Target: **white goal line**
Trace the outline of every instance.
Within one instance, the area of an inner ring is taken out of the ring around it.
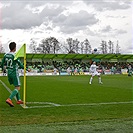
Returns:
[[[121,104],[129,104],[133,103],[133,101],[129,101],[125,102],[113,102],[99,103],[93,103],[79,104],[60,104],[48,102],[28,102],[25,104],[30,104],[33,106],[28,106],[28,108],[40,108],[55,107],[65,107],[80,106],[93,106],[108,105],[114,105],[118,104],[116,105]],[[33,104],[38,104],[38,106],[34,106]]]

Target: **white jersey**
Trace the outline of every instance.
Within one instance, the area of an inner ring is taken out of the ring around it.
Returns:
[[[67,69],[67,73],[70,74],[71,70],[71,68],[69,66]]]
[[[94,64],[93,63],[90,67],[90,72],[93,73],[97,72],[97,68],[99,68]]]
[[[101,74],[97,72],[97,68],[99,68],[94,64],[93,63],[90,67],[90,72],[92,76],[99,75]]]
[[[57,69],[55,67],[53,70],[53,74],[56,75],[57,73]]]

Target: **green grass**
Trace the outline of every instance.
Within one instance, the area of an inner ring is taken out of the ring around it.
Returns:
[[[128,77],[127,75],[102,75],[103,85],[98,84],[98,78],[95,76],[92,85],[89,85],[88,83],[90,76],[45,76],[27,77],[27,81],[26,102],[49,102],[62,105],[56,107],[48,104],[50,107],[44,107],[40,108],[40,106],[46,106],[47,104],[27,104],[28,108],[24,109],[19,105],[15,105],[15,100],[13,100],[15,107],[11,108],[4,102],[9,95],[9,93],[1,83],[0,86],[0,132],[14,132],[19,133],[18,130],[19,128],[22,133],[28,132],[34,133],[40,130],[40,132],[64,133],[69,132],[75,132],[79,133],[82,132],[86,133],[90,131],[91,132],[113,132],[113,133],[117,132],[130,133],[132,130],[132,103],[122,103],[132,101],[132,77]],[[10,86],[7,80],[7,77],[0,77],[1,82],[2,80],[12,91],[14,86]],[[112,104],[103,104],[89,105],[96,103],[112,103]],[[23,85],[21,87],[21,96],[23,96],[22,91]],[[23,77],[21,77],[21,83],[23,84]],[[35,106],[39,106],[35,108],[29,108]],[[118,104],[113,104],[114,102],[118,102]]]

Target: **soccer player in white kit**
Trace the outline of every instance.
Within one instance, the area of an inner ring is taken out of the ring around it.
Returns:
[[[101,84],[103,84],[101,80],[100,72],[99,74],[97,70],[98,67],[96,66],[96,62],[93,62],[93,63],[90,67],[91,78],[90,79],[89,84],[92,84],[93,77],[96,75],[98,76],[99,82]]]

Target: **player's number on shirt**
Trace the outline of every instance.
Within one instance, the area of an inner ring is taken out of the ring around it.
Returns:
[[[10,59],[6,58],[7,66],[8,68],[12,68],[13,67],[12,64],[13,63],[12,59]]]

